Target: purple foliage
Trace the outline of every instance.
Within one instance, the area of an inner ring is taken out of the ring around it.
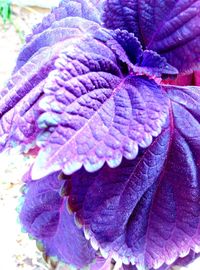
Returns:
[[[26,184],[25,199],[20,214],[20,219],[26,231],[36,239],[42,242],[43,248],[48,255],[49,256],[55,256],[66,263],[75,265],[81,268],[87,264],[91,263],[95,257],[95,252],[84,237],[83,231],[75,226],[73,215],[68,214],[66,198],[62,197],[62,189],[65,182],[59,181],[57,172],[37,181],[30,181]]]
[[[20,219],[25,230],[37,240],[41,242],[47,256],[55,256],[60,260],[81,269],[88,265],[91,270],[108,270],[111,263],[122,270],[153,269],[166,270],[171,266],[187,264],[196,258],[200,249],[200,126],[200,87],[188,85],[199,84],[200,47],[200,0],[179,1],[109,0],[63,0],[41,23],[34,27],[19,55],[12,75],[7,85],[0,93],[0,152],[19,145],[22,153],[30,150],[36,157],[34,164],[24,179],[26,183],[25,200],[20,212]],[[180,83],[186,86],[176,86]]]
[[[81,75],[77,74],[71,79],[71,74],[62,75],[62,68],[67,66],[65,60],[66,55],[63,56],[65,62],[59,62],[60,68],[59,72],[52,75],[52,84],[48,85],[47,94],[41,102],[41,107],[47,111],[38,118],[39,127],[47,130],[39,138],[39,144],[42,138],[42,143],[46,145],[39,154],[33,167],[32,176],[36,179],[48,174],[53,171],[62,169],[65,174],[71,174],[84,165],[87,171],[93,172],[101,168],[105,161],[112,167],[117,167],[121,162],[123,156],[128,159],[132,159],[136,157],[138,152],[138,146],[145,147],[149,146],[152,141],[152,136],[156,136],[160,133],[161,127],[165,120],[167,113],[167,102],[161,91],[160,87],[152,81],[144,77],[134,76],[126,76],[110,74],[110,70],[114,69],[107,61],[102,58],[102,68],[98,66],[93,59],[94,67],[88,74],[88,63],[91,59],[89,53],[85,52],[84,57],[80,54]],[[50,128],[54,128],[52,134],[45,134],[49,132]],[[54,104],[56,111],[52,110],[51,104]],[[98,73],[99,68],[105,69]],[[54,90],[58,88],[58,93]],[[60,91],[62,86],[63,92]]]
[[[199,0],[183,0],[179,1],[175,0],[164,1],[158,0],[153,1],[139,0],[107,0],[105,3],[104,19],[106,27],[113,29],[119,28],[134,33],[139,39],[144,47],[155,51],[166,58],[170,64],[174,66],[181,72],[189,71],[196,67],[199,67],[200,59],[200,46],[199,48],[200,40],[200,4]],[[190,53],[192,49],[194,53]]]
[[[129,262],[134,263],[139,267],[159,268],[164,263],[170,264],[175,261],[177,257],[187,255],[191,248],[195,249],[200,243],[200,209],[199,200],[200,196],[199,181],[200,169],[198,165],[198,160],[200,153],[199,113],[198,109],[200,89],[196,88],[182,88],[168,87],[167,92],[171,100],[171,114],[163,130],[149,147],[133,161],[124,160],[121,165],[113,170],[106,166],[95,174],[86,173],[83,169],[73,175],[71,179],[71,189],[69,193],[69,206],[76,214],[76,218],[82,223],[89,236],[96,239],[100,247],[110,254],[115,250],[124,263]],[[187,104],[184,104],[185,95],[188,95]]]

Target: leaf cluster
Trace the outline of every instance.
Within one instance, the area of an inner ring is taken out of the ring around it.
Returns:
[[[20,219],[26,231],[38,241],[47,256],[55,256],[60,260],[79,269],[108,269],[114,261],[115,266],[124,270],[156,269],[165,270],[174,265],[184,265],[199,256],[200,244],[200,112],[200,26],[200,0],[178,1],[174,0],[162,1],[130,0],[64,0],[39,24],[34,27],[19,55],[11,77],[7,85],[0,93],[0,150],[4,151],[17,146],[20,152],[35,156],[33,165],[24,177],[25,187],[23,196],[25,201],[21,208]]]

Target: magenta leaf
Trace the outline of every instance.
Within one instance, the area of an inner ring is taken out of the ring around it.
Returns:
[[[105,5],[104,20],[106,27],[113,29],[117,29],[118,28],[126,30],[135,34],[139,39],[145,48],[155,51],[166,58],[169,64],[177,68],[181,72],[191,71],[199,66],[200,60],[200,29],[199,25],[200,17],[200,0],[185,0],[181,1],[171,0],[167,1],[155,0],[157,1],[136,0],[130,1],[126,0],[122,1],[116,0],[107,0]]]
[[[41,241],[44,250],[47,256],[55,256],[60,260],[66,263],[74,265],[77,267],[81,268],[92,262],[95,257],[95,252],[90,245],[90,243],[84,238],[83,231],[77,228],[74,222],[74,218],[67,211],[66,198],[61,197],[60,193],[65,182],[57,179],[58,174],[53,174],[36,182],[30,181],[26,184],[25,200],[20,213],[20,221],[27,232],[37,240]]]
[[[70,209],[75,212],[77,221],[84,226],[85,235],[102,250],[104,254],[107,253],[117,261],[121,260],[125,264],[129,263],[134,264],[140,269],[151,268],[157,268],[172,264],[177,258],[186,256],[191,249],[198,251],[200,246],[200,196],[199,181],[200,169],[199,164],[200,146],[200,114],[199,110],[200,92],[199,87],[184,87],[166,86],[164,88],[171,101],[171,107],[168,120],[161,133],[146,150],[142,151],[136,159],[132,161],[124,159],[119,167],[112,169],[106,165],[98,172],[91,174],[82,169],[73,175],[68,188]]]
[[[152,142],[152,136],[157,136],[160,132],[163,124],[167,116],[168,106],[168,101],[161,89],[154,81],[142,76],[135,76],[133,73],[127,74],[126,69],[119,69],[116,57],[112,50],[99,40],[92,39],[92,40],[87,39],[87,42],[70,47],[67,51],[62,53],[56,63],[56,70],[50,73],[48,82],[44,88],[45,96],[40,103],[41,108],[45,111],[40,117],[38,121],[39,127],[45,131],[38,138],[37,145],[42,148],[33,167],[32,176],[35,180],[55,171],[62,170],[66,174],[70,174],[79,169],[83,164],[87,171],[94,172],[103,166],[104,162],[108,163],[110,167],[117,167],[121,162],[123,156],[128,159],[132,159],[136,157],[138,152],[138,146],[147,147]]]
[[[175,78],[168,78],[163,80],[163,83],[166,84],[174,85],[185,86],[189,85],[194,86],[200,86],[200,70],[197,70],[191,73],[182,75],[179,75]]]

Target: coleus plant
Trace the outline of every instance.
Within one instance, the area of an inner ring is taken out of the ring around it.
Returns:
[[[41,243],[43,249],[48,256],[55,256],[60,260],[79,269],[86,267],[93,269],[110,269],[110,265],[126,270],[157,269],[164,270],[173,265],[185,264],[197,257],[200,250],[200,162],[200,90],[199,83],[200,49],[200,0],[179,1],[109,0],[64,0],[38,25],[33,29],[19,55],[12,75],[7,85],[0,93],[0,150],[4,151],[17,146],[22,153],[34,154],[35,158],[33,165],[25,176],[24,201],[19,214],[21,222],[26,231]]]

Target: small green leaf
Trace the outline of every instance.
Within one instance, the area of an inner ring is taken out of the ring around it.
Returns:
[[[7,21],[11,21],[11,7],[10,0],[0,0],[0,17],[2,18],[4,25]]]

